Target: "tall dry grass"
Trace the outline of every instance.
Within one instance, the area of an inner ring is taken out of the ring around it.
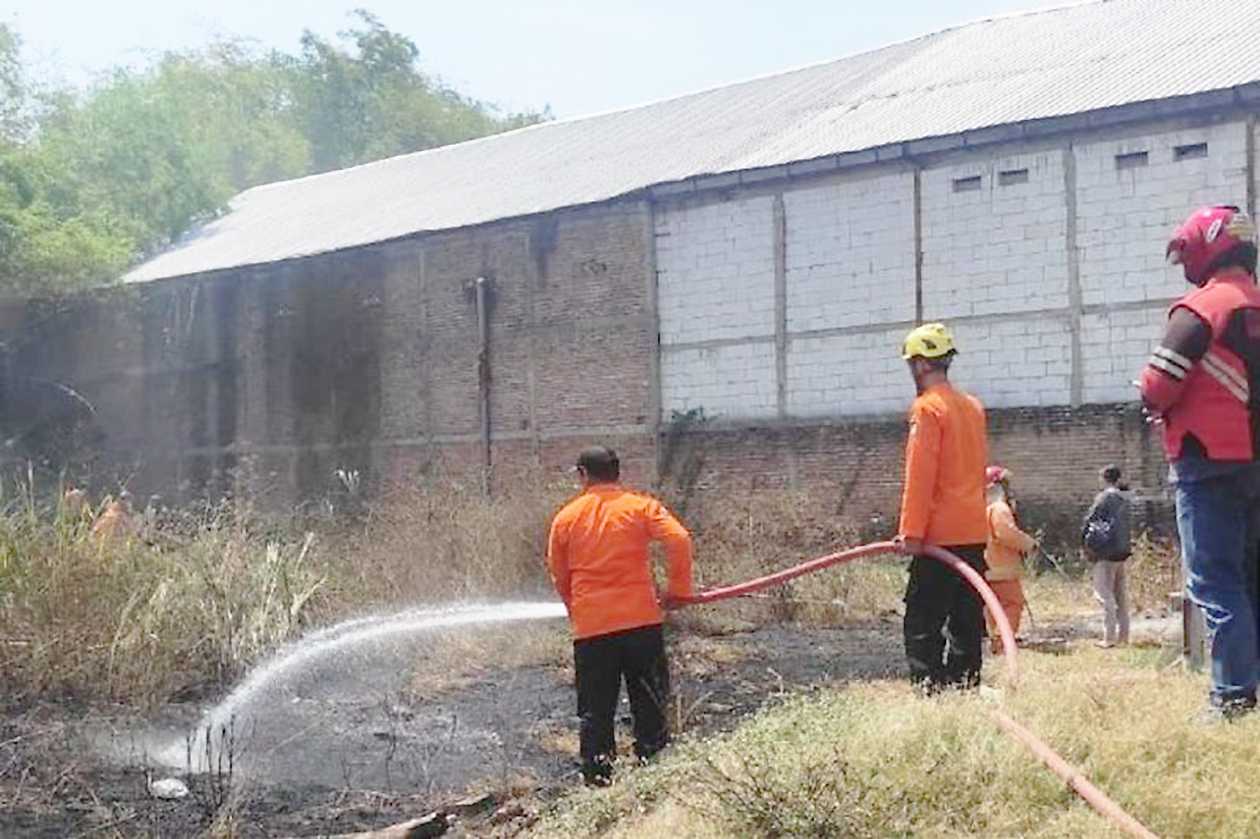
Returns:
[[[395,487],[370,504],[360,521],[329,530],[323,540],[333,578],[329,594],[344,608],[360,608],[365,604],[381,604],[545,597],[552,596],[544,561],[549,521],[565,500],[576,493],[572,483],[540,479],[520,482],[484,497],[478,482],[440,477],[415,486]]]
[[[862,537],[858,529],[840,518],[829,496],[812,490],[771,489],[751,493],[715,495],[706,498],[689,524],[694,531],[696,546],[696,580],[698,588],[733,583],[768,574],[817,557],[860,544]],[[802,577],[754,599],[729,602],[705,611],[704,615],[755,621],[784,620],[816,625],[870,619],[897,608],[905,582],[905,562],[891,559],[839,566],[822,573]]]
[[[1159,611],[1168,608],[1170,594],[1184,588],[1180,558],[1177,548],[1172,542],[1151,537],[1148,533],[1142,533],[1134,541],[1132,546],[1133,554],[1127,562],[1126,576],[1131,609],[1136,612]]]
[[[184,534],[158,533],[146,528],[126,537],[102,540],[91,532],[92,515],[80,515],[58,504],[42,506],[29,486],[0,502],[0,669],[11,694],[101,698],[146,705],[238,676],[247,665],[300,630],[325,581],[312,557],[313,536],[285,540],[257,537],[224,510],[207,511],[195,524],[186,516]]]
[[[139,538],[105,543],[91,535],[90,517],[75,516],[56,503],[41,503],[30,485],[0,493],[0,672],[13,694],[78,696],[147,704],[229,683],[262,656],[311,625],[419,603],[554,598],[543,562],[549,519],[577,489],[571,482],[539,473],[484,498],[478,481],[439,476],[356,505],[355,516],[278,520],[255,515],[247,501],[151,517]],[[746,580],[857,543],[866,537],[842,522],[833,502],[823,492],[767,490],[741,494],[708,494],[688,505],[685,523],[696,535],[696,582],[701,587]],[[905,580],[903,560],[867,561],[803,578],[759,597],[681,613],[677,619],[699,629],[787,620],[814,625],[868,620],[897,612]],[[1138,601],[1164,602],[1172,575],[1164,547],[1139,542],[1130,577]]]

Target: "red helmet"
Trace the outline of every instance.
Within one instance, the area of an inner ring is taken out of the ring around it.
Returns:
[[[1187,280],[1198,287],[1209,280],[1219,260],[1240,246],[1256,244],[1256,228],[1248,215],[1237,207],[1229,206],[1203,207],[1194,212],[1174,233],[1167,247],[1166,255],[1170,263],[1182,265]]]
[[[1012,473],[1006,468],[996,465],[991,465],[986,468],[985,474],[987,487],[997,483],[1008,482],[1012,477]]]

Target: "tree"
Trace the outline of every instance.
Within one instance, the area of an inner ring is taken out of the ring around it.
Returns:
[[[490,134],[547,118],[546,114],[501,115],[491,106],[465,97],[430,78],[419,69],[419,49],[411,39],[391,31],[367,11],[354,12],[355,25],[332,42],[306,31],[298,55],[261,51],[241,41],[225,40],[196,51],[165,53],[141,70],[117,69],[87,90],[33,90],[26,80],[17,35],[0,24],[0,295],[59,293],[115,280],[128,266],[179,239],[192,228],[222,212],[233,195],[249,187]]]
[[[500,117],[491,106],[466,98],[430,78],[418,68],[420,50],[410,38],[390,31],[368,11],[360,9],[352,13],[359,26],[338,33],[339,44],[324,39],[309,30],[302,35],[300,56],[279,60],[292,71],[297,117],[312,145],[312,164],[315,171],[326,171],[402,153],[458,142],[537,121],[543,116],[529,114]]]
[[[7,143],[16,143],[22,138],[28,127],[25,112],[28,94],[24,69],[21,62],[21,41],[17,34],[4,24],[0,24],[0,145]]]

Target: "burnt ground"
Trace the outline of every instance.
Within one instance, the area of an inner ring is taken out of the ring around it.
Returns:
[[[399,689],[406,678],[395,656],[383,653],[362,658],[357,669],[311,674],[288,686],[234,732],[231,784],[226,783],[226,750],[220,750],[211,763],[225,770],[196,775],[155,766],[148,747],[160,738],[170,742],[197,721],[197,708],[173,705],[142,721],[119,710],[38,704],[9,709],[0,728],[0,835],[7,837],[194,836],[229,811],[243,836],[313,836],[370,829],[416,817],[474,792],[491,791],[498,800],[517,794],[545,800],[577,782],[575,703],[570,670],[555,666],[525,666],[493,671],[422,700]],[[808,629],[777,625],[717,636],[684,629],[671,636],[675,728],[692,737],[727,729],[777,696],[818,686],[899,674],[903,667],[899,622],[890,620],[856,628]],[[148,795],[148,770],[154,779],[176,775],[188,781],[193,794],[180,801],[159,801]],[[514,832],[511,823],[491,828],[488,819],[482,829],[502,835]],[[623,706],[618,742],[631,740]]]

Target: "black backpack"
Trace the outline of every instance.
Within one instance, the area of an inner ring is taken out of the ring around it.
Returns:
[[[1091,552],[1100,557],[1106,557],[1114,549],[1115,533],[1114,523],[1106,519],[1096,518],[1086,522],[1082,534],[1082,542]]]

